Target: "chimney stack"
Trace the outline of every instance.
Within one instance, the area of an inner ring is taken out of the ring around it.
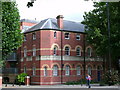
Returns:
[[[58,26],[60,29],[63,29],[63,17],[64,19],[63,15],[59,15],[56,17]]]

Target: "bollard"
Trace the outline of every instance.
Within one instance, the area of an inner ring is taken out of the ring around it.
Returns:
[[[0,76],[0,88],[2,88],[2,76]]]
[[[29,86],[30,84],[30,76],[26,76],[25,81],[25,85]]]

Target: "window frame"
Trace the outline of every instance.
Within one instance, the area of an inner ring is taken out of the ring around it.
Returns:
[[[67,65],[65,67],[65,74],[66,76],[70,76],[70,67],[71,66]]]
[[[91,66],[88,66],[88,70],[87,71],[89,75],[92,75],[92,70]]]
[[[81,36],[77,34],[76,36],[76,40],[80,40],[81,40]],[[79,38],[80,39],[78,39],[78,38]]]
[[[70,47],[66,46],[65,49],[65,54],[66,56],[70,56]],[[69,49],[66,49],[67,48]]]
[[[44,76],[47,76],[48,70],[46,69],[48,69],[45,65],[44,70]]]
[[[70,39],[70,33],[65,33],[64,36],[65,39]]]
[[[87,48],[87,56],[90,57],[92,56],[92,49],[91,48]],[[88,50],[89,50],[89,51],[88,52]]]
[[[81,48],[79,47],[77,47],[76,50],[76,56],[81,56]],[[78,53],[78,48],[79,48],[79,52]]]
[[[59,66],[55,65],[53,67],[53,76],[58,76],[58,67]]]
[[[36,56],[36,48],[34,46],[33,51],[33,56]]]
[[[27,56],[27,48],[24,48],[24,58],[28,57]]]
[[[33,76],[37,75],[36,74],[36,67],[34,65],[32,69],[33,71]]]
[[[81,75],[81,68],[79,64],[76,68],[76,73],[78,76]],[[79,67],[79,68],[78,69],[78,67]]]
[[[32,39],[35,40],[36,38],[36,33],[32,33]]]
[[[57,38],[57,33],[58,32],[54,31],[54,38]]]

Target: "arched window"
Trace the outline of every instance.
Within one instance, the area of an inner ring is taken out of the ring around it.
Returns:
[[[24,57],[28,56],[27,55],[27,50],[28,49],[24,48]]]
[[[47,76],[47,67],[45,65],[44,70],[44,76]]]
[[[91,56],[91,52],[92,52],[91,48],[87,48],[87,54],[89,58]]]
[[[89,65],[88,67],[88,74],[91,75],[92,73],[92,69]]]
[[[58,50],[57,46],[54,46],[53,54],[56,55],[57,55],[57,50]]]
[[[70,54],[70,49],[67,45],[65,48],[65,55],[69,56]]]
[[[76,69],[77,75],[80,75],[81,74],[81,70],[80,66],[77,66]]]
[[[77,47],[76,51],[76,55],[79,56],[81,56],[81,51],[80,47]]]
[[[33,56],[36,56],[36,48],[33,48]]]
[[[53,76],[58,76],[58,67],[59,66],[55,65],[53,67]]]
[[[70,66],[68,64],[65,68],[65,75],[68,76],[70,75]]]

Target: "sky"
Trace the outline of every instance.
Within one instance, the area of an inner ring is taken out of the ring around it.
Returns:
[[[61,15],[63,15],[65,20],[68,20],[77,22],[81,22],[83,20],[83,16],[84,12],[87,12],[94,9],[92,0],[91,1],[77,0],[36,0],[33,5],[35,6],[28,8],[27,6],[27,2],[31,1],[29,0],[16,0],[16,2],[18,5],[18,7],[20,15],[20,19],[28,19],[40,21],[44,19],[51,18],[56,18],[56,16]]]

